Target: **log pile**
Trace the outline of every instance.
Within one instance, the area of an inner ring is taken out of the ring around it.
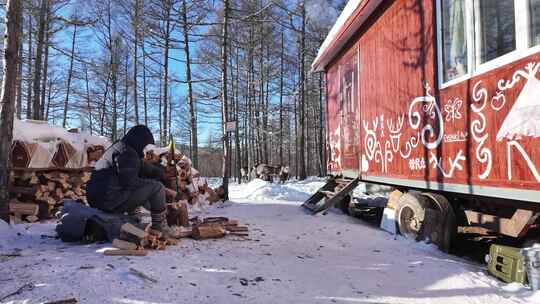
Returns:
[[[104,251],[104,255],[131,256],[143,256],[147,255],[147,250],[164,250],[171,245],[177,245],[180,241],[176,239],[166,238],[161,232],[151,229],[149,224],[144,230],[130,223],[126,223],[121,228],[119,239],[114,239],[112,245],[118,250],[108,250]]]
[[[149,224],[143,229],[127,222],[121,228],[121,232],[119,238],[114,240],[112,244],[116,249],[105,250],[103,254],[114,256],[146,256],[149,250],[165,250],[168,246],[180,244],[178,239],[166,238],[161,232],[151,229]],[[223,217],[211,217],[201,220],[197,217],[190,220],[192,228],[178,227],[181,237],[190,237],[197,240],[222,238],[228,235],[245,237],[249,235],[249,230],[247,226],[241,226],[238,220],[233,220]]]
[[[193,224],[192,233],[192,237],[199,240],[202,239],[219,238],[223,237],[227,235],[239,236],[243,236],[245,237],[249,236],[249,230],[247,226],[240,226],[239,220],[232,220],[225,217],[209,217],[202,220],[195,218],[192,220]]]
[[[19,222],[23,220],[30,222],[34,222],[40,219],[46,219],[52,217],[62,205],[64,200],[67,199],[78,201],[82,203],[87,203],[85,186],[90,177],[90,172],[86,169],[57,169],[37,170],[28,169],[24,170],[13,170],[10,177],[10,183],[9,190],[11,199],[9,203],[10,212],[15,222]]]

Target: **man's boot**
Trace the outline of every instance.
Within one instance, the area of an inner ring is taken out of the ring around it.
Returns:
[[[178,230],[171,227],[167,224],[166,214],[166,210],[160,213],[153,213],[151,214],[152,222],[151,228],[155,230],[159,231],[163,233],[164,237],[169,238],[180,238],[180,234]]]

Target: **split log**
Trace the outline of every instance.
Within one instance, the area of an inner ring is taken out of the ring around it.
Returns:
[[[228,235],[238,236],[242,236],[245,237],[249,236],[249,233],[245,232],[229,232]]]
[[[13,202],[9,202],[9,207],[10,213],[25,215],[37,215],[39,211],[39,207],[37,204],[29,203],[22,203],[11,201]]]
[[[220,238],[224,237],[226,234],[226,230],[222,227],[218,225],[200,225],[193,228],[192,236],[196,239]]]
[[[112,246],[119,249],[128,250],[137,250],[138,247],[137,244],[133,243],[118,239],[114,239],[112,243]]]
[[[247,226],[225,226],[225,228],[227,231],[234,232],[247,232],[249,230]]]
[[[21,216],[11,215],[10,216],[10,223],[14,225],[16,224],[20,224],[23,223],[23,222],[20,217]]]
[[[180,242],[181,241],[177,239],[167,238],[166,242],[168,246],[169,245],[175,246],[178,245]]]
[[[104,251],[104,255],[111,256],[145,256],[149,253],[145,250],[127,250],[117,249],[114,249],[110,250],[106,250]]]
[[[26,221],[29,221],[27,222],[33,223],[39,221],[39,218],[35,215],[31,215],[26,217]]]
[[[10,185],[7,190],[11,193],[15,194],[19,194],[23,195],[32,196],[36,195],[36,192],[38,192],[38,187],[32,186],[34,187],[22,187]]]
[[[193,232],[191,228],[180,227],[179,231],[178,229],[179,238],[183,238],[190,237],[192,236]]]

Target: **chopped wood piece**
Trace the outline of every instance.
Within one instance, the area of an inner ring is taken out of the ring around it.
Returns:
[[[148,237],[148,233],[143,230],[138,228],[132,224],[128,223],[125,224],[121,226],[121,231],[123,231],[127,233],[135,236],[139,238],[140,239],[144,239]]]
[[[112,243],[112,246],[119,249],[128,250],[137,250],[137,244],[133,243],[118,239],[114,239]]]
[[[180,241],[176,239],[169,238],[168,237],[166,241],[167,245],[177,246],[175,245],[177,245],[181,242]]]
[[[35,215],[31,215],[26,217],[26,221],[30,222],[31,223],[39,221],[39,218]]]
[[[235,226],[239,225],[239,221],[237,220],[230,220],[225,224],[231,226]]]
[[[31,196],[35,195],[38,190],[39,187],[34,187],[36,186],[30,187],[23,187],[9,185],[8,190],[11,193],[15,194],[19,194]]]
[[[9,206],[10,213],[17,213],[23,215],[37,215],[39,211],[39,207],[37,204],[29,203],[23,203],[11,202],[10,201]]]
[[[146,231],[147,232],[152,236],[153,236],[159,239],[162,238],[162,232],[151,228],[147,228]],[[148,227],[150,227],[149,225]]]
[[[229,221],[229,219],[225,217],[208,217],[203,220],[203,223],[225,223]]]
[[[190,228],[183,227],[179,227],[178,232],[178,237],[181,238],[191,237],[192,235],[192,229]]]
[[[247,226],[225,226],[225,228],[227,231],[234,232],[247,232],[249,230]]]
[[[145,256],[149,253],[145,250],[126,250],[120,249],[116,250],[112,249],[113,250],[106,250],[104,251],[104,255],[113,256]]]
[[[21,216],[11,215],[10,216],[10,223],[16,225],[14,224],[18,224],[22,223],[22,221],[20,217]]]
[[[247,232],[229,232],[226,234],[237,236],[247,236],[245,237],[249,236],[249,233]]]
[[[226,235],[226,231],[223,227],[216,225],[204,225],[200,226],[193,227],[193,231],[192,236],[196,239],[197,239],[220,238],[225,236]]]

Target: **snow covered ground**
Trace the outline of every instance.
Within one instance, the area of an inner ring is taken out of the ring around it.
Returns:
[[[488,275],[484,266],[445,254],[428,245],[415,243],[389,234],[360,220],[333,211],[324,216],[311,216],[299,207],[300,203],[323,184],[322,180],[313,179],[303,182],[292,182],[282,185],[254,181],[247,185],[231,185],[231,203],[206,209],[204,216],[217,215],[229,216],[249,225],[251,233],[250,239],[232,237],[216,240],[197,241],[186,239],[179,245],[170,247],[165,251],[154,251],[145,257],[117,257],[105,256],[100,253],[109,244],[78,245],[68,244],[49,237],[54,235],[54,223],[14,226],[0,225],[0,299],[27,284],[19,294],[9,297],[0,303],[37,303],[74,297],[82,303],[160,304],[165,303],[391,303],[399,304],[420,303],[540,303],[540,293],[534,293],[517,284],[504,285]],[[129,273],[131,267],[155,279],[157,283],[149,282]]]

